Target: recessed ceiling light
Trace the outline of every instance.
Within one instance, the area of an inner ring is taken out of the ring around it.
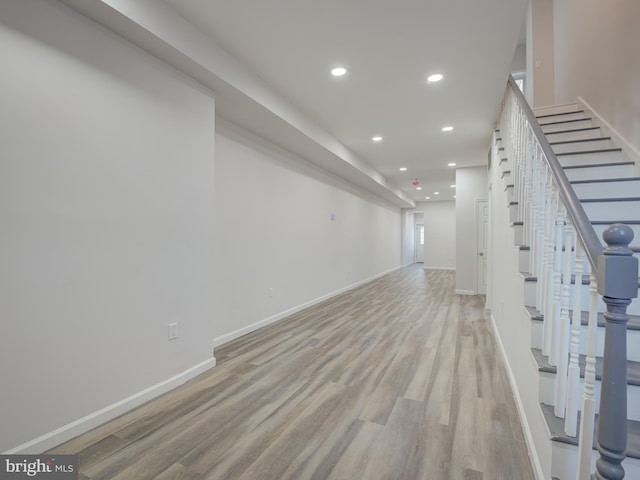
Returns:
[[[453,167],[451,166],[456,166],[456,163],[454,162],[450,162],[452,163],[448,163],[448,166]]]
[[[438,195],[441,193],[437,191],[433,193],[435,194],[433,195]]]
[[[441,74],[432,74],[427,78],[427,82],[429,83],[433,83],[441,81],[443,79],[443,75]]]
[[[331,74],[334,76],[342,76],[346,74],[347,72],[347,70],[343,67],[336,67],[331,70]]]
[[[449,186],[452,188],[456,188],[456,186],[457,185],[453,184]]]
[[[416,190],[422,190],[422,187],[416,187]]]
[[[443,133],[444,132],[448,132],[453,130],[455,128],[452,126],[446,126],[442,128]]]
[[[456,198],[456,195],[453,195],[453,198]]]
[[[379,142],[383,140],[382,136],[374,136],[373,138],[372,136],[372,141],[377,142]]]
[[[432,197],[427,196],[424,198],[428,200]]]
[[[399,170],[402,171],[407,171],[407,167],[400,167]]]

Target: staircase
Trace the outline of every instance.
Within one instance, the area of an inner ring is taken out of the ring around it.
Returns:
[[[594,445],[600,442],[608,459],[597,468],[601,478],[622,478],[619,461],[626,446],[626,457],[622,463],[627,479],[640,479],[640,302],[637,298],[639,285],[637,262],[629,259],[640,256],[640,178],[638,166],[614,135],[603,131],[592,113],[576,104],[549,107],[526,114],[522,95],[510,81],[499,127],[495,132],[492,164],[498,167],[492,174],[492,199],[501,199],[508,209],[503,218],[508,222],[513,242],[512,262],[505,257],[505,264],[513,263],[522,293],[517,293],[518,309],[501,289],[513,288],[503,283],[511,274],[497,269],[489,302],[503,350],[514,376],[512,382],[517,395],[537,392],[537,402],[524,398],[518,402],[538,477],[585,480],[596,470],[595,461],[601,456]],[[612,285],[627,275],[624,298],[633,298],[626,311],[610,300],[609,311],[623,316],[606,320],[607,305],[597,290],[615,296],[603,284]],[[527,327],[528,354],[507,344],[514,335],[514,323]],[[635,236],[630,245],[624,245],[630,232],[627,227],[609,230],[607,240],[615,248],[598,260],[604,247],[603,235],[610,225],[626,224]],[[598,433],[603,367],[605,390],[602,434]],[[535,375],[528,373],[527,368],[535,368]],[[494,263],[501,253],[494,251]],[[491,212],[503,207],[494,204]],[[627,431],[625,447],[623,440],[625,427]]]

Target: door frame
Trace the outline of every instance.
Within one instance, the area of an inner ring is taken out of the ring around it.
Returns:
[[[419,234],[420,230],[419,227],[422,226],[422,234],[424,239],[425,226],[423,220],[423,223],[414,223],[414,263],[423,263],[424,265],[425,259],[425,245],[423,241],[422,246],[419,241]],[[420,247],[422,250],[422,261],[418,261],[418,250]]]
[[[478,264],[480,253],[479,249],[480,245],[478,240],[481,226],[480,224],[479,217],[481,203],[485,203],[487,210],[487,237],[485,241],[484,257],[488,256],[489,244],[489,232],[490,228],[489,207],[489,201],[485,198],[479,198],[475,200],[474,210],[475,214],[474,227],[474,250],[475,254],[474,273],[474,283],[475,287],[474,289],[476,294],[482,294],[486,295],[488,287],[488,273],[489,263],[488,258],[485,258],[486,266],[484,273],[485,277],[484,283],[485,291],[481,293],[479,287],[479,283],[478,279],[479,273]]]

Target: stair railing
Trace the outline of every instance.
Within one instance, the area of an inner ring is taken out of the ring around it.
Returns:
[[[607,248],[603,247],[552,148],[548,142],[534,114],[514,80],[511,76],[506,90],[499,127],[513,178],[514,194],[517,210],[514,220],[522,223],[524,243],[530,247],[529,274],[537,277],[535,307],[544,314],[542,351],[557,368],[554,409],[555,415],[565,419],[565,434],[576,437],[578,430],[578,413],[580,409],[579,450],[577,479],[619,480],[625,476],[622,462],[625,457],[627,434],[626,378],[627,374],[626,336],[627,306],[637,294],[638,262],[629,248],[634,233],[627,225],[611,225],[603,235]],[[605,343],[601,387],[597,445],[600,457],[597,461],[595,474],[591,477],[591,461],[596,412],[595,397],[598,293],[606,305],[605,322]],[[579,369],[581,311],[588,312],[584,389],[580,408]],[[583,283],[589,285],[589,297],[582,300],[581,293]]]

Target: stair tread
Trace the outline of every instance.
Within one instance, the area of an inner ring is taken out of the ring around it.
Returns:
[[[594,179],[584,180],[576,180],[569,182],[572,184],[577,184],[600,183],[610,183],[632,181],[640,181],[640,177],[623,177],[621,178],[613,178],[609,179],[605,178]]]
[[[627,324],[627,330],[640,330],[640,316],[636,315],[629,315],[629,320]],[[544,321],[544,314],[538,311],[535,307],[528,306],[524,308],[526,308],[530,315],[533,321]],[[598,327],[604,327],[605,325],[604,312],[598,312],[597,321]],[[584,310],[581,314],[581,324],[585,326],[588,325],[588,319],[589,313]],[[574,312],[570,310],[569,314],[571,318]]]
[[[550,117],[564,115],[570,115],[579,113],[583,113],[586,111],[582,110],[574,110],[576,111],[563,112],[550,114],[536,115],[537,119]]]
[[[636,163],[632,161],[625,161],[623,162],[617,162],[590,164],[564,166],[561,168],[565,169],[590,168],[599,167],[633,165]]]
[[[588,154],[603,153],[620,152],[623,150],[617,147],[615,148],[597,149],[580,151],[576,151],[556,153],[556,157],[562,156],[577,155],[584,155]]]
[[[537,282],[537,276],[528,274],[529,273],[523,273],[525,282]],[[582,285],[590,285],[590,275],[582,275]],[[571,284],[575,284],[575,275],[571,274]],[[527,246],[520,246],[520,250],[528,250],[531,248]],[[570,250],[573,251],[573,248]],[[640,278],[639,283],[640,285]],[[564,252],[564,247],[563,250]]]
[[[564,419],[556,417],[554,414],[553,407],[542,403],[540,405],[545,419],[550,431],[552,440],[571,445],[577,446],[578,444],[580,422],[578,421],[578,437],[570,437],[564,433]],[[627,445],[626,456],[632,458],[640,459],[640,422],[631,420],[627,420]],[[596,445],[598,425],[598,415],[596,415],[594,442],[593,449],[596,449]]]
[[[640,362],[629,360],[627,360],[627,385],[640,386]],[[538,370],[544,372],[556,374],[557,368],[548,363],[548,357],[544,356],[541,350],[536,348],[531,348],[532,353],[538,365]],[[601,377],[603,361],[603,357],[596,357],[596,380],[601,380]],[[586,356],[581,354],[579,358],[580,372],[580,377],[583,379],[586,360]]]
[[[566,130],[549,132],[545,132],[545,136],[559,134],[571,133],[575,133],[582,132],[590,130],[597,130],[601,128],[597,126],[590,126],[592,127],[587,127],[571,129]]]
[[[637,225],[640,224],[640,220],[590,220],[591,225],[608,225],[612,224],[621,223],[633,225]]]
[[[537,282],[537,276],[530,275],[527,273],[523,273],[521,272],[524,277],[524,282]],[[590,280],[588,275],[582,275],[582,285],[590,285]],[[575,275],[571,275],[571,284],[574,285],[575,283]],[[632,251],[636,251],[636,247],[634,246],[629,247]],[[640,278],[638,278],[638,287],[640,290]]]
[[[597,202],[623,202],[636,201],[640,201],[640,197],[608,197],[606,198],[594,198],[580,199],[580,202],[586,202],[590,203]]]
[[[568,120],[555,121],[555,122],[540,123],[541,128],[542,127],[552,125],[564,124],[588,121],[592,120],[592,118],[590,117],[585,117],[583,118]]]
[[[550,145],[554,146],[555,145],[559,145],[579,143],[587,142],[611,140],[611,137],[607,136],[599,136],[595,137],[583,139],[566,140],[562,141],[550,142]]]

